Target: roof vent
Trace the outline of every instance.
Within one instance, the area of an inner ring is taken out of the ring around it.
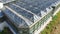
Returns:
[[[3,7],[3,3],[0,2],[0,9],[4,8]]]

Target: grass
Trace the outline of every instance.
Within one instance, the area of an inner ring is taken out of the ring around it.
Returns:
[[[1,34],[12,34],[12,33],[9,28],[5,27],[3,31],[1,32],[0,33]]]
[[[59,23],[60,25],[60,12],[58,13],[56,13],[58,14],[54,16],[53,19],[50,23],[51,24],[48,24],[46,28],[40,33],[42,34],[52,34],[52,31],[57,28],[56,27]]]

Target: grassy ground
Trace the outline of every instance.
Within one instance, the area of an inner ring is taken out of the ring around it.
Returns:
[[[48,24],[46,28],[40,33],[43,34],[60,34],[60,12],[58,13],[56,13],[58,14],[54,16],[53,19],[50,24]]]
[[[1,34],[13,34],[10,30],[9,28],[5,27],[3,31],[1,32],[0,33]]]

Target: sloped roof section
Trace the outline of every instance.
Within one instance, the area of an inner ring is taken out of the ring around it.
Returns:
[[[59,1],[60,1],[60,0],[18,0],[15,2],[6,4],[5,7],[6,8],[3,12],[13,21],[14,21],[16,26],[16,23],[19,27],[23,27],[32,25],[34,23],[38,20],[49,12],[46,8],[47,8],[51,9],[49,7],[53,4]]]
[[[0,0],[0,3],[1,1],[4,5],[5,4],[16,0]]]
[[[50,5],[56,3],[54,2],[60,1],[60,0],[20,0],[15,3],[15,4],[27,9],[28,10],[29,10],[33,13],[37,14],[37,15],[41,16],[41,10],[44,10],[48,7],[50,7]]]
[[[24,27],[28,26],[26,22],[21,18],[19,16],[12,12],[13,10],[10,9],[6,7],[7,8],[3,11],[5,15],[7,15],[8,18],[13,22],[14,22],[14,24],[18,27],[23,27],[26,26]]]
[[[25,17],[33,22],[34,22],[34,16],[33,18],[34,15],[18,7],[12,4],[7,5],[16,12],[21,15]]]

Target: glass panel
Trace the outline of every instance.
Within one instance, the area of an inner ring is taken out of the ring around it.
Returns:
[[[9,18],[10,20],[11,18],[11,22],[12,20],[15,24],[19,25],[23,23],[24,25],[25,23],[25,21],[21,18],[16,15],[8,9],[7,8],[4,12]]]
[[[16,0],[0,0],[1,2],[5,4],[6,3],[8,3],[14,1]]]
[[[24,10],[22,10],[22,9],[11,4],[9,5],[8,6],[14,10],[21,15],[27,18],[33,22],[34,22],[34,18],[33,17],[34,15]]]
[[[41,10],[44,10],[52,4],[60,0],[19,0],[19,1],[15,3],[15,4],[27,9],[28,10],[29,10],[34,13],[38,15],[38,12],[39,14]]]
[[[35,30],[37,30],[37,22],[35,25]]]
[[[30,34],[33,34],[34,33],[33,29],[34,31],[33,26],[30,30]]]

